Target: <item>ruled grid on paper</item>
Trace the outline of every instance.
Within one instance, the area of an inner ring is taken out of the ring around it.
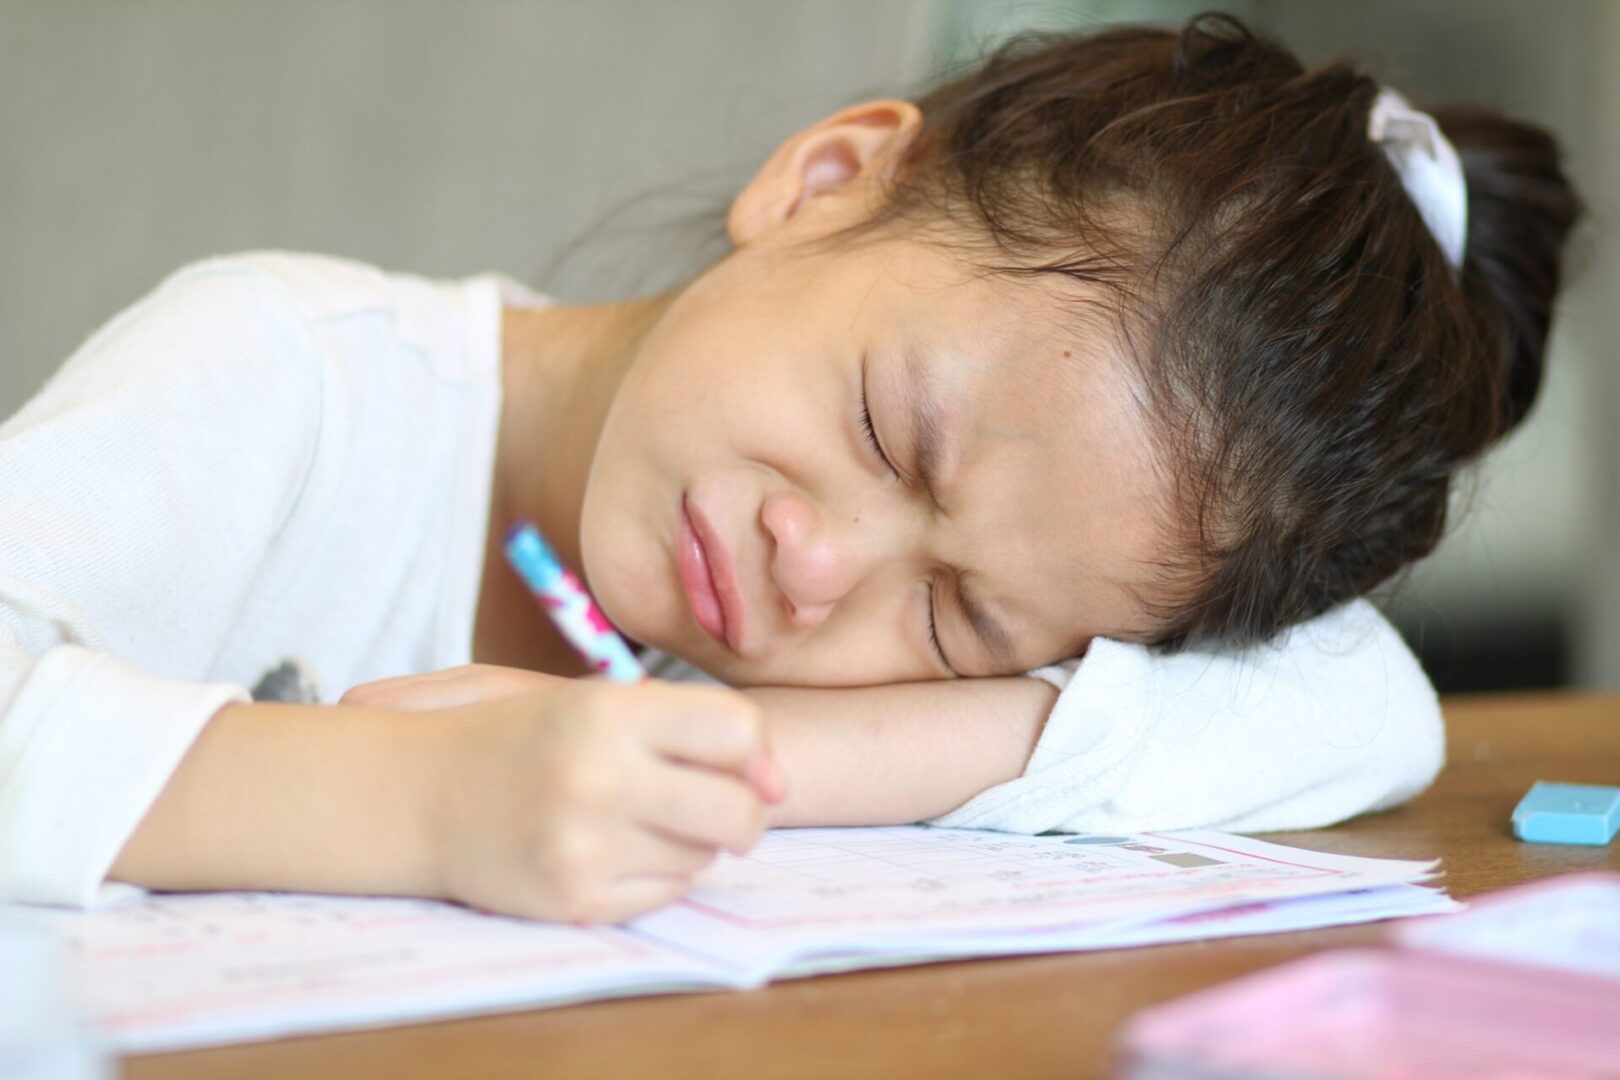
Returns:
[[[430,900],[275,893],[150,894],[114,908],[87,912],[17,908],[5,911],[49,927],[63,942],[80,999],[104,1037],[121,1052],[178,1048],[512,1010],[624,995],[757,986],[776,978],[961,957],[1068,951],[1324,926],[1456,908],[1441,892],[1411,884],[1433,875],[1433,864],[1332,856],[1217,833],[1028,836],[909,826],[772,831],[746,856],[725,856],[703,874],[689,898],[617,927],[576,927],[497,916]]]

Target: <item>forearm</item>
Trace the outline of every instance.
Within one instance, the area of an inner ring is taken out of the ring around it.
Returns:
[[[434,713],[406,714],[383,709],[269,704],[232,704],[220,710],[205,727],[112,866],[111,878],[160,889],[254,888],[353,893],[438,894],[432,822],[442,769],[448,767],[451,727]]]
[[[927,819],[954,809],[980,792],[1021,775],[1057,696],[1055,687],[1033,678],[997,678],[930,682],[844,689],[762,687],[745,691],[763,707],[773,750],[787,777],[788,796],[772,815],[773,826],[897,824]]]

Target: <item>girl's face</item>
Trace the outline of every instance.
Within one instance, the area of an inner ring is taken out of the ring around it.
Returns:
[[[1152,560],[1164,554],[1165,479],[1158,468],[1133,366],[1100,316],[1087,329],[1054,284],[984,275],[943,247],[910,239],[882,239],[815,252],[798,245],[869,211],[870,186],[854,182],[884,160],[879,122],[851,120],[840,145],[834,117],[817,127],[829,137],[800,150],[799,189],[764,170],[732,210],[734,252],[684,288],[646,335],[609,411],[589,474],[580,528],[585,575],[607,615],[632,638],[687,659],[731,684],[855,685],[1014,673],[1081,653],[1092,636],[1139,637],[1154,629],[1141,598],[1152,584]]]

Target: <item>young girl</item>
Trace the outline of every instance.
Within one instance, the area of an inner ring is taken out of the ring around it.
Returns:
[[[1439,769],[1443,744],[1432,690],[1392,630],[1358,597],[1431,548],[1441,532],[1450,477],[1520,420],[1534,395],[1574,197],[1545,133],[1474,109],[1419,113],[1346,64],[1312,70],[1223,16],[1172,31],[1138,28],[1021,39],[920,101],[872,100],[831,115],[784,141],[730,207],[731,254],[673,293],[598,306],[559,306],[494,276],[439,283],[318,256],[258,253],[187,266],[92,337],[0,434],[0,898],[88,905],[108,879],[156,888],[272,888],[435,895],[530,917],[616,920],[678,896],[718,849],[745,850],[767,824],[938,822],[1019,830],[1314,827],[1409,798]],[[576,680],[582,669],[498,553],[508,525],[534,519],[629,638],[738,689]]]

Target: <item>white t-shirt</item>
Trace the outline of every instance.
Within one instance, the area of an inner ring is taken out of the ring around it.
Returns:
[[[108,868],[206,721],[224,704],[252,697],[331,702],[358,682],[469,663],[499,416],[501,306],[549,302],[498,274],[437,282],[328,257],[267,251],[209,260],[183,268],[92,336],[24,408],[0,427],[0,840],[0,900],[87,905],[97,901]],[[1441,721],[1432,688],[1394,630],[1368,605],[1356,602],[1299,629],[1285,641],[1240,655],[1158,656],[1140,647],[1099,640],[1084,659],[1037,672],[1063,690],[1024,776],[986,791],[938,821],[1018,831],[1220,827],[1247,830],[1314,827],[1407,799],[1428,784],[1443,760]],[[668,675],[703,677],[672,661]]]

